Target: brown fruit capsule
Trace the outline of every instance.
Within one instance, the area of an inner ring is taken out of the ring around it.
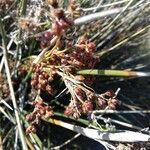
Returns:
[[[102,109],[106,107],[106,101],[103,99],[99,97],[97,100],[97,104],[100,110],[101,109]]]
[[[105,91],[104,95],[110,97],[114,97],[115,95],[114,91],[112,90],[110,90],[106,92]]]
[[[77,87],[77,88],[74,89],[74,90],[77,96],[78,95],[82,95],[83,91],[83,90]]]
[[[59,8],[58,9],[54,9],[53,13],[54,13],[55,16],[59,19],[64,17],[65,16],[64,13],[63,9]]]
[[[59,23],[57,22],[59,21],[57,21],[53,23],[52,26],[52,30],[53,34],[59,36],[61,34],[62,30],[62,29]]]
[[[49,77],[48,73],[43,71],[42,74],[45,79],[48,79]]]
[[[53,111],[46,111],[46,115],[45,113],[44,118],[46,118],[46,119],[52,116],[53,116]]]
[[[54,91],[53,90],[51,86],[47,85],[46,87],[46,91],[51,95],[52,95]]]
[[[84,81],[85,79],[86,78],[82,75],[77,75],[76,74],[75,79],[79,81]]]
[[[90,49],[95,49],[96,48],[96,44],[92,42],[91,42],[87,44],[87,48]]]
[[[32,80],[31,82],[31,86],[36,86],[38,84],[37,80]]]
[[[33,121],[33,115],[32,114],[28,114],[27,116],[26,114],[26,120],[29,122]]]
[[[74,111],[73,112],[73,107],[68,106],[67,108],[66,106],[66,110],[64,112],[65,115],[69,116],[73,115]]]
[[[59,23],[62,28],[63,29],[69,27],[69,24],[63,19],[65,18],[63,18],[59,20]]]
[[[26,134],[28,134],[32,132],[36,132],[36,130],[35,126],[31,125],[26,129]]]
[[[111,102],[108,106],[109,109],[115,110],[116,108],[116,106],[112,103]]]
[[[44,39],[45,37],[48,41],[52,36],[52,33],[49,31],[48,31],[44,33]]]
[[[111,102],[115,105],[119,104],[118,103],[118,100],[114,98],[115,99],[111,99]]]
[[[51,82],[54,80],[52,76],[49,76],[48,81]]]
[[[41,116],[45,115],[46,112],[45,109],[40,109],[39,111],[40,115],[43,115]]]
[[[86,40],[85,36],[81,36],[79,39],[78,44],[80,45],[81,44],[85,44]]]
[[[82,109],[84,113],[86,113],[93,110],[93,105],[91,101],[87,100],[82,104]]]
[[[54,7],[54,8],[58,8],[58,1],[56,0],[47,0],[47,3]]]

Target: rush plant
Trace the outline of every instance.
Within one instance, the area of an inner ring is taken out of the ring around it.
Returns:
[[[149,148],[147,143],[150,131],[147,127],[149,118],[149,77],[150,76],[149,69],[149,32],[150,22],[149,18],[150,4],[147,0],[110,0],[110,2],[94,0],[65,0],[34,0],[26,1],[2,0],[0,3],[0,39],[0,54],[0,114],[0,149],[24,149],[60,149],[64,147],[71,149],[76,149],[75,144],[81,149],[93,149],[90,139],[84,145],[84,139],[80,140],[72,145],[68,144],[82,135],[92,139],[100,143],[107,149],[114,149],[118,146],[118,149],[127,149],[136,146],[145,148]],[[60,126],[78,133],[75,137],[67,130],[60,128]],[[60,137],[59,130],[65,130]],[[130,145],[127,142],[135,143]],[[121,144],[121,142],[126,142],[125,144]],[[52,130],[57,128],[58,130]]]

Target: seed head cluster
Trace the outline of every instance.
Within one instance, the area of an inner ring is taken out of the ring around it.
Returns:
[[[111,91],[108,91],[102,94],[96,94],[91,91],[83,90],[79,88],[76,88],[74,91],[75,98],[71,100],[70,104],[65,108],[64,114],[68,116],[73,116],[75,118],[79,118],[82,112],[83,113],[88,113],[94,110],[109,109],[116,109],[116,108],[119,103],[119,102],[116,98],[115,94],[113,95],[107,94]],[[111,92],[112,93],[112,90]]]
[[[68,116],[72,116],[77,119],[83,113],[88,113],[96,109],[116,109],[118,102],[114,93],[110,91],[108,91],[102,94],[97,94],[88,86],[94,81],[94,77],[86,75],[86,76],[76,74],[78,70],[87,69],[91,69],[95,67],[99,60],[94,54],[96,47],[95,42],[89,42],[85,36],[80,37],[78,41],[75,44],[67,41],[67,40],[61,41],[64,39],[60,37],[62,37],[65,30],[73,25],[72,21],[66,16],[63,9],[59,7],[57,0],[47,0],[47,3],[51,5],[53,9],[52,15],[54,19],[53,18],[51,29],[42,33],[40,36],[40,45],[42,49],[48,47],[51,40],[54,36],[59,37],[59,38],[56,42],[55,46],[44,54],[38,63],[34,63],[32,67],[32,71],[31,84],[33,90],[34,88],[37,92],[37,97],[32,104],[34,107],[34,111],[27,115],[26,118],[29,123],[29,127],[27,129],[26,133],[34,132],[36,131],[36,127],[39,123],[42,118],[48,118],[52,116],[53,112],[52,107],[45,104],[41,98],[40,94],[45,91],[50,95],[54,95],[57,90],[56,88],[55,90],[53,84],[56,80],[55,76],[60,77],[63,81],[67,89],[71,96],[69,105],[65,107],[64,114]],[[76,9],[75,2],[73,2],[70,9],[73,11]],[[72,7],[75,6],[75,8]]]
[[[54,21],[52,23],[51,30],[43,33],[40,37],[40,40],[41,44],[40,44],[42,49],[47,47],[49,45],[49,41],[51,40],[53,36],[61,36],[61,35],[63,32],[65,30],[73,25],[73,23],[71,19],[67,17],[66,17],[65,13],[63,9],[59,7],[58,2],[53,0],[51,2],[51,0],[47,2],[53,7],[52,12],[53,13],[51,13],[54,18]]]
[[[39,124],[42,118],[46,119],[52,116],[53,116],[53,112],[52,108],[44,103],[42,99],[39,98],[32,102],[32,104],[34,107],[34,108],[33,112],[27,115],[26,114],[26,119],[29,123],[29,125],[27,129],[26,130],[27,135],[28,133],[35,132],[36,130],[36,128]]]
[[[37,90],[46,91],[50,94],[52,95],[53,91],[52,86],[50,86],[50,82],[54,81],[53,80],[53,78],[56,72],[53,70],[52,71],[48,73],[45,71],[43,71],[44,64],[40,63],[36,65],[33,65],[33,72],[34,72],[32,76],[31,82],[31,86]]]
[[[93,42],[88,42],[85,38],[81,37],[77,43],[77,44],[70,46],[69,51],[58,50],[59,46],[52,50],[47,53],[43,58],[41,62],[33,65],[32,73],[31,82],[32,87],[38,91],[47,91],[51,95],[53,95],[56,89],[53,89],[53,81],[55,80],[54,76],[61,76],[71,96],[69,105],[65,107],[64,114],[68,116],[72,116],[77,119],[83,113],[87,113],[92,111],[96,109],[115,109],[118,104],[118,100],[116,99],[115,95],[112,91],[108,91],[100,95],[95,93],[87,86],[86,86],[89,80],[89,76],[77,75],[76,72],[78,70],[88,68],[92,69],[99,60],[94,56],[94,51],[96,47]],[[31,119],[26,119],[30,122],[30,126],[27,129],[27,133],[34,131],[36,126],[41,118],[51,117],[53,113],[51,107],[50,108],[43,103],[43,101],[36,100],[32,103],[35,107],[34,111],[26,118],[33,118]],[[89,81],[92,82],[92,80]]]

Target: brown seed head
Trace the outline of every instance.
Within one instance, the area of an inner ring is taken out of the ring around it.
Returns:
[[[32,125],[28,126],[28,128],[26,130],[26,134],[30,134],[28,133],[34,132],[35,134],[36,130],[36,129],[34,125]]]
[[[93,42],[91,42],[87,44],[87,48],[90,49],[94,50],[96,48],[96,44]]]
[[[54,13],[53,11],[54,14],[58,19],[63,18],[65,17],[63,9],[59,8],[58,9],[54,9]]]
[[[33,121],[33,115],[32,114],[28,114],[27,116],[26,114],[26,120],[29,122]]]
[[[76,74],[75,79],[79,81],[84,81],[85,79],[86,78],[82,75],[77,75]]]
[[[91,101],[87,100],[82,104],[82,109],[84,113],[86,113],[93,110],[93,105]]]
[[[61,25],[60,25],[58,21],[57,21],[53,23],[52,26],[52,32],[53,34],[58,36],[61,35],[62,31]]]
[[[98,96],[97,102],[97,106],[98,104],[99,109],[104,109],[106,106],[106,102],[103,98],[99,97]]]
[[[54,7],[54,8],[58,8],[58,1],[56,0],[47,0],[47,3]]]
[[[111,102],[108,106],[109,109],[114,110],[116,109],[116,106],[112,103]]]
[[[110,97],[114,97],[115,95],[114,91],[112,90],[108,90],[108,91],[104,93],[104,95]]]
[[[73,109],[73,107],[69,106],[67,107],[66,108],[64,112],[64,114],[68,116],[72,116],[74,112]]]

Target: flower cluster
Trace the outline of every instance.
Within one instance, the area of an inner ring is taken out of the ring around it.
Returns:
[[[103,94],[98,94],[94,93],[92,89],[86,85],[90,85],[94,81],[94,77],[88,76],[78,75],[77,71],[81,69],[91,69],[95,67],[95,64],[99,62],[99,60],[94,54],[96,47],[95,43],[87,40],[85,36],[79,38],[76,44],[72,44],[72,43],[62,39],[58,38],[54,47],[50,50],[45,53],[40,59],[39,63],[33,64],[32,70],[31,85],[37,92],[40,97],[41,92],[46,91],[51,95],[54,94],[54,90],[56,91],[53,86],[53,81],[55,81],[55,77],[56,75],[61,77],[71,96],[70,102],[68,106],[65,106],[64,114],[69,116],[73,116],[75,118],[79,118],[82,113],[87,113],[92,111],[95,109],[115,109],[118,103],[114,93],[109,91]],[[59,6],[57,0],[46,0],[51,5],[53,10],[52,14],[53,18],[52,26],[51,30],[42,33],[40,38],[41,44],[41,49],[48,47],[49,43],[54,36],[61,37],[64,30],[71,26],[72,22],[66,16],[63,10]],[[36,126],[41,118],[51,117],[53,114],[51,107],[46,105],[40,98],[40,100],[36,100],[32,103],[35,107],[34,111],[31,114],[27,115],[27,119],[30,125],[27,129],[27,133],[34,131]],[[70,9],[73,11],[77,8],[74,1],[73,2]],[[75,8],[72,7],[75,6]]]
[[[70,103],[65,109],[64,114],[68,116],[73,116],[75,118],[80,118],[78,117],[82,114],[80,113],[87,113],[92,111],[96,109],[96,110],[105,109],[116,109],[116,107],[119,103],[119,102],[116,98],[115,94],[111,91],[108,91],[102,94],[96,94],[91,91],[87,90],[89,89],[80,88],[76,88],[72,93],[73,97],[72,95],[73,98]]]
[[[48,74],[47,72],[42,70],[44,66],[44,64],[40,63],[38,64],[34,64],[33,67],[33,72],[34,72],[31,79],[31,86],[35,88],[37,90],[47,91],[49,94],[53,94],[53,90],[51,85],[50,87],[50,82],[54,81],[53,80],[53,78],[56,72],[54,72],[56,71],[51,69],[51,70]]]
[[[62,34],[64,30],[73,25],[73,23],[68,17],[67,18],[63,9],[59,7],[58,2],[55,0],[51,0],[47,2],[53,7],[52,11],[52,15],[54,19],[53,23],[52,21],[52,26],[50,31],[45,32],[41,35],[40,40],[41,44],[40,44],[42,49],[48,46],[48,45],[50,41],[53,36],[61,36],[61,34]]]
[[[54,49],[50,52],[46,53],[41,62],[36,64],[33,64],[32,71],[33,71],[31,79],[31,83],[32,87],[38,91],[46,91],[51,95],[52,95],[54,90],[53,91],[52,82],[56,74],[63,77],[64,75],[68,76],[68,77],[73,79],[73,81],[81,82],[83,83],[89,78],[84,76],[76,74],[76,70],[80,69],[89,68],[93,68],[96,62],[97,62],[97,58],[94,57],[94,51],[95,47],[96,47],[94,43],[86,41],[86,39],[82,37],[75,46],[71,46],[72,50],[66,51],[59,51],[58,48]],[[93,102],[95,102],[91,98],[89,93],[93,94],[91,93],[93,92],[88,92],[88,94],[82,89],[77,86],[76,87],[76,83],[70,81],[65,78],[63,78],[65,84],[67,81],[70,84],[74,84],[75,88],[73,88],[74,94],[73,96],[71,91],[69,91],[73,100],[70,103],[68,107],[66,107],[65,114],[74,116],[75,118],[79,118],[81,112],[82,113],[86,113],[93,110]],[[32,123],[29,124],[31,124],[27,129],[27,133],[35,130],[35,125],[43,115],[44,114],[43,110],[44,108],[43,107],[43,101],[39,100],[37,102],[37,100],[33,102],[35,109],[31,114],[27,115],[27,120]],[[45,108],[49,108],[48,107],[44,105]],[[69,89],[68,85],[65,86]]]
[[[26,119],[29,123],[29,125],[27,129],[26,128],[26,132],[27,134],[31,132],[35,132],[36,131],[36,127],[40,122],[41,118],[47,119],[48,118],[52,116],[53,116],[53,112],[52,108],[44,103],[42,99],[40,99],[40,98],[32,102],[32,104],[34,107],[34,108],[33,112],[27,115],[26,118]]]
[[[65,57],[60,61],[66,66],[72,66],[72,68],[80,69],[89,68],[93,68],[97,62],[99,60],[94,56],[94,52],[96,47],[95,43],[91,42],[89,42],[83,37],[81,37],[78,42],[74,47],[73,49],[72,47],[72,52],[63,56]]]
[[[96,46],[94,42],[88,42],[84,36],[82,37],[81,37],[77,43],[72,49],[71,53],[64,55],[64,56],[61,60],[61,62],[64,67],[64,71],[66,71],[66,70],[71,73],[73,73],[77,70],[84,69],[90,69],[94,68],[95,64],[99,62],[99,59],[95,57],[94,53],[95,51]],[[89,84],[93,83],[94,79],[94,77],[88,76],[83,77],[83,76],[79,75],[81,76],[76,76],[77,81],[78,79],[83,81],[83,79],[85,83]]]
[[[110,109],[115,110],[117,105],[119,105],[119,101],[117,100],[116,95],[112,90],[110,90],[102,94],[101,95],[102,98],[101,99],[99,102],[99,105],[101,100],[101,102],[105,101],[107,106],[107,109]],[[100,105],[99,106],[100,108]]]
[[[81,37],[75,46],[66,47],[70,49],[67,51],[61,51],[57,49],[60,48],[55,46],[52,50],[47,52],[39,63],[33,65],[31,83],[32,87],[39,91],[46,91],[50,94],[53,94],[52,82],[55,75],[61,76],[67,89],[71,96],[71,99],[69,105],[65,107],[64,115],[71,116],[75,118],[79,118],[82,113],[87,113],[92,111],[96,109],[115,109],[118,104],[118,100],[116,99],[116,95],[112,91],[108,91],[102,94],[97,94],[92,91],[92,89],[85,84],[89,76],[76,75],[76,70],[87,68],[93,68],[98,61],[98,60],[94,55],[95,45],[93,42],[89,42],[83,37]],[[38,123],[40,118],[46,118],[52,116],[52,111],[51,107],[44,104],[42,100],[37,100],[32,103],[35,107],[34,111],[31,114],[27,115],[27,119],[30,123],[30,125],[27,129],[27,133],[35,131],[35,127]]]
[[[53,89],[51,85],[52,80],[53,82],[54,77],[57,73],[57,71],[60,71],[66,74],[70,73],[71,74],[74,76],[75,80],[81,81],[87,84],[91,84],[93,82],[94,78],[95,77],[78,75],[77,76],[76,71],[80,69],[84,69],[93,68],[95,65],[99,60],[94,55],[94,51],[96,47],[94,43],[93,42],[89,42],[83,37],[81,37],[76,45],[74,46],[67,47],[66,49],[70,49],[67,51],[59,51],[57,47],[50,51],[46,54],[41,62],[37,64],[34,64],[32,68],[33,72],[31,82],[32,87],[33,87],[37,90],[39,89],[43,91],[48,91],[49,95],[53,93]]]

